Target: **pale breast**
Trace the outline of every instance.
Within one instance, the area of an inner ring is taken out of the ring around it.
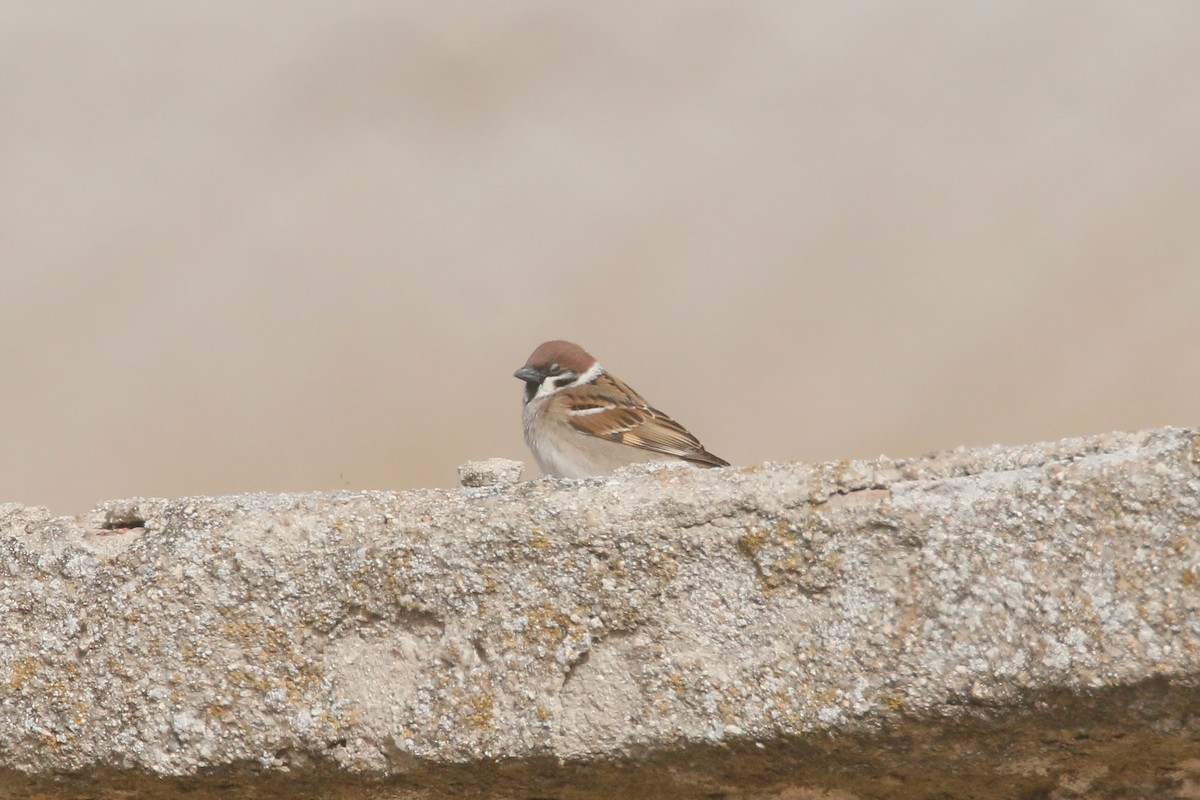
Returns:
[[[535,400],[524,406],[523,417],[525,438],[539,466],[546,474],[556,477],[578,478],[608,474],[618,468],[629,464],[673,459],[662,454],[601,439],[578,432],[564,420],[556,421],[539,413],[545,400]]]

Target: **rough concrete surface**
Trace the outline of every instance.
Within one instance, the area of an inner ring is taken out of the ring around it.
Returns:
[[[963,449],[916,459],[699,470],[661,465],[636,468],[605,480],[504,482],[516,472],[500,463],[465,471],[486,485],[464,489],[122,500],[75,519],[9,503],[0,510],[0,797],[258,796],[323,797],[759,797],[1200,797],[1200,430],[1165,429],[1018,447]]]

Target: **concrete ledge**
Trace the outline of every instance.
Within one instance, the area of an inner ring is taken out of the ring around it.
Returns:
[[[10,504],[0,508],[0,784],[49,796],[95,796],[98,786],[156,795],[224,796],[231,786],[297,796],[341,786],[344,797],[530,796],[611,797],[633,785],[635,796],[816,797],[818,790],[841,790],[845,796],[1046,796],[1126,791],[1183,792],[1200,777],[1200,431],[1169,429],[1020,447],[959,450],[922,459],[702,470],[660,466],[589,481],[504,483],[461,490],[118,500],[81,519]]]

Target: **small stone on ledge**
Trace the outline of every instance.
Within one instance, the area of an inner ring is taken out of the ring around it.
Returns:
[[[458,468],[459,476],[461,485],[465,487],[480,487],[516,483],[520,481],[524,468],[523,462],[500,458],[492,458],[487,460],[467,462]]]

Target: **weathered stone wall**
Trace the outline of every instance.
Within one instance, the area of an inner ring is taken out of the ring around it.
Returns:
[[[298,796],[337,789],[341,796],[703,796],[808,797],[807,791],[840,789],[847,796],[923,796],[936,791],[985,797],[1187,791],[1200,777],[1200,432],[1169,429],[1020,447],[961,450],[919,459],[701,470],[661,466],[580,482],[529,481],[458,489],[116,501],[85,518],[55,518],[41,509],[0,505],[0,796],[91,796],[102,790],[215,797],[232,786]],[[471,484],[487,484],[487,467],[467,470]]]

